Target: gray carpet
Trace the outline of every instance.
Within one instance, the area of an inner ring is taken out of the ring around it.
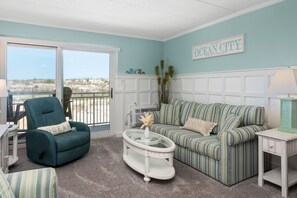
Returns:
[[[60,198],[69,197],[73,198],[96,197],[126,198],[134,197],[138,198],[165,197],[226,197],[231,198],[240,197],[263,198],[268,197],[272,198],[281,197],[280,187],[266,182],[263,188],[257,185],[257,177],[254,177],[231,187],[227,187],[215,180],[174,159],[174,166],[176,170],[176,175],[172,180],[163,181],[152,179],[150,183],[146,184],[143,180],[143,175],[139,174],[127,166],[122,159],[122,138],[113,137],[102,139],[92,140],[90,152],[84,157],[72,163],[56,168],[58,179],[58,194]],[[26,156],[26,149],[19,149],[19,155],[20,159],[16,165],[10,168],[10,172],[14,172],[38,168],[43,166],[31,162]],[[290,197],[297,197],[297,189],[295,185],[289,192]]]

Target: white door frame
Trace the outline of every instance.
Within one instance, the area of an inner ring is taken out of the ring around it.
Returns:
[[[114,77],[116,76],[116,72],[118,68],[118,53],[121,49],[107,46],[94,45],[82,44],[75,44],[59,42],[55,42],[43,40],[38,40],[18,38],[8,37],[0,37],[0,78],[6,79],[7,77],[6,61],[7,47],[8,44],[33,45],[44,47],[53,47],[57,48],[56,78],[56,84],[57,96],[60,100],[62,96],[63,78],[63,53],[62,55],[63,50],[71,50],[86,51],[102,53],[110,53],[109,69],[110,67],[110,88],[113,89],[114,87]],[[92,137],[110,136],[115,134],[114,125],[115,127],[115,116],[114,101],[114,97],[110,99],[110,131],[99,133],[95,135],[92,134]],[[3,111],[0,115],[0,123],[4,123],[6,119],[6,100],[2,97],[0,100],[0,109]]]

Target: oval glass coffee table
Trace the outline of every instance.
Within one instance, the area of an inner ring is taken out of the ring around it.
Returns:
[[[136,129],[129,129],[123,132],[123,143],[124,149],[123,158],[127,165],[136,171],[144,175],[144,181],[149,182],[151,178],[165,180],[173,178],[175,174],[175,170],[173,166],[173,158],[175,147],[175,143],[168,138],[154,132],[150,132],[149,138],[144,138],[144,130]]]

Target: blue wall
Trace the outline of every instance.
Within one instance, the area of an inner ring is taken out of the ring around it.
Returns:
[[[264,8],[260,10],[243,15],[214,25],[165,42],[164,47],[164,57],[167,62],[175,67],[177,73],[207,72],[212,71],[218,71],[235,70],[259,68],[297,65],[297,4],[297,0],[286,0],[286,1]],[[192,47],[201,44],[243,33],[245,34],[245,52],[240,54],[230,55],[197,60],[192,61]]]
[[[4,36],[17,37],[75,43],[99,45],[105,45],[120,48],[118,74],[124,74],[129,67],[141,68],[148,74],[154,74],[154,66],[158,64],[160,60],[164,58],[167,63],[173,65],[177,73],[186,73],[216,71],[236,70],[297,65],[297,27],[296,23],[297,15],[297,0],[286,0],[286,1],[217,24],[162,43],[162,42],[118,36],[71,30],[10,22],[0,21],[0,36]],[[197,60],[193,61],[191,55],[191,51],[193,46],[205,43],[211,41],[225,38],[242,33],[245,33],[245,52],[240,54],[230,55]]]
[[[104,45],[113,47],[120,48],[119,57],[118,56],[119,61],[118,74],[124,74],[127,69],[131,67],[136,68],[142,68],[145,72],[149,74],[153,74],[154,70],[154,66],[157,65],[163,56],[163,44],[162,42],[140,39],[102,34],[80,31],[63,29],[18,23],[4,21],[0,21],[0,36],[17,37],[42,40],[55,41],[74,43],[86,44],[99,45]]]

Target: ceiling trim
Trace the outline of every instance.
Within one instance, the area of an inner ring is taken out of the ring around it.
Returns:
[[[143,39],[148,40],[165,42],[178,37],[188,34],[201,29],[206,28],[208,27],[231,19],[263,8],[279,3],[284,1],[286,0],[272,0],[267,2],[236,12],[235,12],[219,19],[191,29],[172,36],[163,38],[164,39],[152,37],[139,36],[132,34],[125,34],[117,33],[106,31],[98,31],[91,28],[68,27],[66,26],[51,24],[50,23],[46,24],[36,22],[36,23],[29,22],[25,20],[15,20],[8,18],[0,18],[0,20],[14,22],[19,23],[23,23],[32,25],[36,25],[46,27],[60,28],[70,30],[74,30],[93,33],[106,34],[104,35],[118,36],[139,39]]]
[[[106,31],[99,31],[89,28],[68,27],[66,26],[60,25],[39,23],[37,22],[35,23],[29,22],[25,20],[19,19],[21,20],[15,20],[8,18],[0,18],[0,21],[6,21],[10,22],[21,23],[31,25],[33,25],[45,27],[59,28],[69,30],[75,30],[90,33],[96,33],[108,35],[112,36],[116,36],[127,37],[133,39],[142,39],[156,41],[163,41],[163,39],[159,39],[152,37],[139,36],[132,34],[125,34],[117,33]]]
[[[161,41],[165,42],[178,37],[191,33],[204,28],[229,20],[237,17],[254,11],[259,10],[266,7],[279,3],[284,1],[286,0],[273,0],[271,1],[265,2],[261,4],[255,6],[233,13],[221,18],[222,19],[215,20],[213,21],[197,27],[183,32],[170,37],[168,37],[162,40]]]

